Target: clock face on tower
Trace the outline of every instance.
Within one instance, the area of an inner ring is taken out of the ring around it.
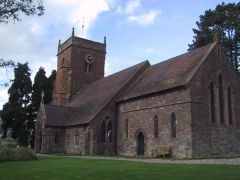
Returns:
[[[85,59],[88,64],[92,64],[94,61],[94,57],[91,55],[87,55],[86,54]]]

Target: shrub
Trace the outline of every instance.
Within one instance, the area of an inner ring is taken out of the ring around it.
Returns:
[[[12,158],[13,153],[10,149],[5,146],[1,145],[0,146],[0,162],[8,161],[12,159],[13,157]]]
[[[36,154],[30,149],[25,147],[17,148],[9,148],[5,146],[1,145],[0,146],[0,162],[11,161],[21,161],[32,160],[36,160],[37,158]]]

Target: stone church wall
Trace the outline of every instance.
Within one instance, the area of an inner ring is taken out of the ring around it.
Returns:
[[[118,155],[129,156],[137,156],[137,146],[136,133],[141,130],[144,134],[145,142],[144,148],[145,150],[144,155],[151,157],[156,149],[160,146],[171,146],[172,150],[172,156],[179,158],[191,157],[192,153],[191,148],[192,148],[191,123],[191,108],[190,103],[189,90],[185,88],[178,88],[180,89],[168,92],[140,98],[135,100],[131,100],[126,102],[120,103],[118,108],[117,129],[117,149]],[[171,137],[171,115],[173,112],[176,116],[176,132],[177,134],[175,138]],[[158,134],[159,134],[157,138],[154,137],[154,118],[156,115],[158,118]],[[128,129],[126,129],[126,118],[128,121]]]
[[[88,133],[88,129],[85,125],[85,127],[81,126],[78,126],[74,127],[68,127],[66,128],[65,143],[64,148],[64,152],[70,154],[77,154],[84,155],[89,154],[90,138],[89,136],[92,136]]]
[[[210,55],[208,59],[204,62],[199,70],[194,77],[192,81],[191,87],[192,105],[192,119],[193,153],[193,157],[213,157],[236,156],[240,156],[240,111],[239,113],[240,105],[240,97],[239,93],[240,85],[239,80],[234,74],[231,68],[226,59],[222,58],[223,53],[220,49],[216,48]],[[223,79],[224,108],[224,123],[220,123],[220,115],[219,96],[218,75],[221,74]],[[211,114],[210,95],[210,84],[212,81],[214,85],[215,113],[215,122],[212,122]],[[230,86],[232,91],[232,111],[233,123],[229,125],[228,106],[228,86]]]
[[[42,130],[41,149],[40,153],[62,153],[64,149],[63,150],[64,144],[65,130],[63,128],[59,128],[53,127],[55,128],[48,127],[44,127]]]

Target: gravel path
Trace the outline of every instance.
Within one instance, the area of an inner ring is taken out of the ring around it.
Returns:
[[[198,159],[186,160],[182,160],[158,159],[141,159],[117,157],[110,157],[92,156],[68,156],[70,155],[64,156],[44,154],[36,154],[39,156],[50,156],[57,157],[55,156],[62,157],[71,157],[85,159],[94,159],[111,160],[115,160],[130,161],[137,162],[156,163],[162,163],[181,164],[214,164],[231,165],[240,165],[240,158],[234,158],[216,159]]]

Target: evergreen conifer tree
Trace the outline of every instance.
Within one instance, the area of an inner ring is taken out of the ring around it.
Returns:
[[[13,137],[18,139],[17,140],[20,146],[21,145],[28,145],[29,141],[29,136],[32,130],[29,127],[33,120],[32,112],[31,99],[32,87],[32,83],[30,77],[30,70],[27,63],[23,64],[18,63],[16,67],[14,69],[14,79],[11,86],[8,91],[9,96],[9,100],[8,101],[3,107],[2,114],[1,112],[1,117],[3,122],[2,126],[4,131],[5,136],[8,128],[12,128],[13,130]]]
[[[194,39],[192,43],[193,44],[189,44],[189,51],[194,49],[205,45],[213,42],[213,38],[216,33],[219,35],[219,38],[223,46],[225,47],[229,61],[236,72],[239,73],[240,71],[240,14],[240,3],[236,4],[232,3],[227,4],[223,3],[216,6],[215,10],[209,10],[205,11],[205,14],[200,16],[200,21],[196,22],[198,29],[193,29],[194,35]]]

